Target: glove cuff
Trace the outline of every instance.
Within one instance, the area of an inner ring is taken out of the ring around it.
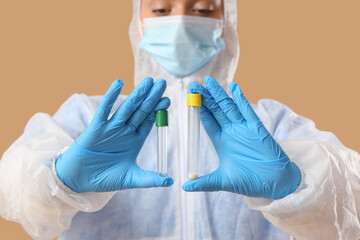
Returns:
[[[56,170],[56,163],[59,158],[64,154],[69,147],[67,147],[58,152],[58,153],[54,158],[52,162],[51,171],[54,178],[55,182],[65,193],[70,194],[74,194],[76,193],[67,186],[65,184],[60,178]]]

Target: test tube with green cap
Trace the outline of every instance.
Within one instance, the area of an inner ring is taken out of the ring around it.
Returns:
[[[187,167],[187,175],[188,179],[193,180],[198,178],[199,153],[199,148],[200,120],[201,94],[187,94],[188,117],[188,131],[187,160],[188,158]]]
[[[167,175],[167,136],[168,118],[168,114],[167,110],[159,110],[157,111],[156,112],[156,116],[157,138],[157,171],[160,176]]]

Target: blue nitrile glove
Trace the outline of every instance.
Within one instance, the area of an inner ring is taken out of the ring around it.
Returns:
[[[65,185],[77,192],[102,192],[119,190],[131,188],[166,186],[172,185],[173,181],[169,176],[161,177],[156,172],[143,170],[137,164],[136,159],[143,145],[145,140],[153,126],[155,121],[155,111],[161,109],[167,109],[170,105],[170,100],[162,96],[166,88],[166,82],[163,80],[159,80],[154,83],[152,78],[145,78],[124,101],[109,120],[109,116],[111,109],[121,91],[123,84],[121,80],[114,81],[110,88],[104,96],[90,124],[78,138],[73,143],[65,153],[56,160],[56,171],[58,176]]]
[[[217,191],[222,190],[242,194],[251,197],[255,197],[273,199],[280,199],[294,192],[300,183],[301,175],[297,166],[291,162],[289,158],[276,141],[272,137],[262,123],[252,108],[236,83],[231,83],[229,87],[235,102],[231,99],[220,85],[212,78],[206,76],[205,81],[206,88],[201,85],[194,82],[190,83],[190,92],[202,94],[201,120],[216,150],[219,157],[219,167],[213,172],[194,180],[190,180],[184,183],[183,188],[186,191]]]

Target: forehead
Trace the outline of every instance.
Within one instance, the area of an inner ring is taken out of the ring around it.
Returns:
[[[142,3],[150,4],[154,2],[158,2],[171,3],[180,3],[189,4],[199,2],[208,2],[217,4],[221,4],[222,2],[222,0],[141,0]]]

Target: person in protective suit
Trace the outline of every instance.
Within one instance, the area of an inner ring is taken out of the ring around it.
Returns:
[[[331,133],[317,130],[312,121],[298,115],[281,103],[266,98],[251,106],[237,84],[232,83],[238,62],[239,46],[236,30],[237,17],[236,0],[133,0],[133,18],[129,31],[135,59],[135,90],[128,96],[119,95],[123,84],[121,80],[114,81],[105,96],[89,96],[74,93],[53,116],[41,113],[35,114],[28,123],[23,134],[5,153],[0,162],[0,215],[6,219],[19,222],[30,235],[37,239],[49,239],[57,236],[61,239],[288,239],[292,236],[298,239],[360,239],[360,187],[360,155],[347,148]],[[186,100],[188,92],[202,94],[200,141],[200,177],[195,180],[186,180],[186,133],[187,111]],[[169,109],[168,161],[168,176],[159,176],[156,172],[156,132],[154,128],[155,110]]]

